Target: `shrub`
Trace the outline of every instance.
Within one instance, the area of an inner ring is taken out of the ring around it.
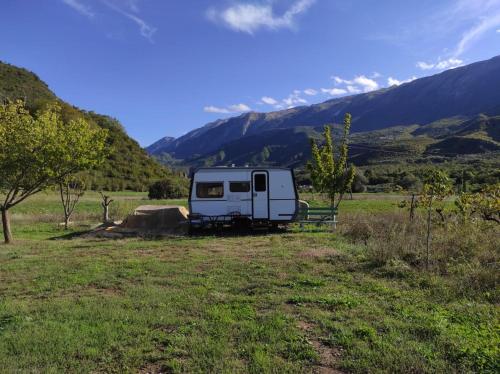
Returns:
[[[189,192],[188,184],[188,180],[184,178],[170,178],[155,182],[149,188],[148,198],[152,199],[171,199],[187,197]]]
[[[368,184],[368,180],[362,173],[358,172],[354,175],[354,179],[352,185],[352,192],[357,193],[361,193],[366,191],[366,185]]]
[[[454,284],[454,292],[471,297],[479,297],[486,295],[488,299],[497,302],[500,296],[498,289],[498,259],[499,253],[497,239],[500,232],[500,225],[490,221],[478,220],[463,221],[460,216],[450,216],[444,224],[438,217],[434,217],[437,222],[434,229],[434,249],[430,258],[430,269],[433,273],[445,276]],[[369,269],[381,276],[392,278],[409,278],[414,270],[422,270],[426,262],[426,242],[425,238],[426,228],[426,219],[422,212],[417,213],[414,220],[409,222],[407,214],[400,212],[389,212],[374,214],[359,214],[345,216],[339,226],[341,233],[353,243],[363,243],[365,247],[362,252]]]

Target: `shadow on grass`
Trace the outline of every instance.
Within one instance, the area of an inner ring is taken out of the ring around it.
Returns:
[[[114,240],[133,238],[137,238],[148,241],[155,241],[165,239],[177,238],[186,240],[193,239],[197,239],[205,237],[238,237],[247,236],[251,237],[260,236],[264,236],[272,234],[281,234],[295,232],[290,229],[285,227],[273,228],[244,228],[224,227],[221,228],[190,229],[188,233],[182,235],[164,234],[156,232],[149,232],[123,233],[123,236],[112,237],[86,236],[93,233],[95,229],[89,229],[70,232],[48,238],[48,240],[69,240],[81,238],[85,239]]]
[[[306,225],[302,228],[296,225],[288,225],[290,226],[266,227],[252,227],[248,226],[238,227],[231,226],[199,228],[191,228],[188,233],[178,235],[166,233],[149,231],[127,232],[122,232],[115,237],[92,236],[96,228],[91,229],[87,228],[63,233],[48,238],[48,240],[69,240],[81,238],[85,239],[116,240],[132,238],[137,238],[148,241],[155,241],[164,239],[181,238],[186,240],[193,239],[199,239],[205,237],[250,237],[263,236],[275,234],[288,234],[305,232],[308,233],[313,233],[336,232],[327,226],[323,225]]]
[[[74,231],[70,232],[48,238],[48,240],[69,240],[81,237],[83,235],[91,233],[94,230],[86,229],[88,230],[84,230]]]
[[[252,236],[263,236],[271,234],[278,234],[291,233],[291,230],[285,227],[265,227],[261,228],[241,227],[223,227],[221,228],[203,228],[191,229],[187,237],[191,237],[195,238],[211,236],[212,237],[229,237]]]

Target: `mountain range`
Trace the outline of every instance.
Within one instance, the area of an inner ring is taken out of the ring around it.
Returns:
[[[386,156],[399,154],[403,157],[426,157],[495,152],[500,150],[499,127],[500,123],[500,56],[474,63],[400,85],[361,94],[333,99],[322,103],[266,113],[251,112],[235,117],[213,121],[178,138],[165,137],[145,149],[165,164],[178,164],[191,166],[241,164],[266,164],[288,166],[302,165],[309,157],[309,138],[319,138],[323,125],[328,124],[338,128],[345,113],[352,113],[351,157],[356,163],[365,164],[382,159]]]

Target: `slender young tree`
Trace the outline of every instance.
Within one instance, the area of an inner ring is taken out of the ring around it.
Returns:
[[[424,180],[424,184],[421,196],[420,197],[421,206],[425,208],[427,213],[427,217],[426,222],[427,226],[426,239],[426,269],[429,268],[430,255],[431,239],[432,217],[432,213],[435,208],[443,210],[441,204],[452,192],[452,187],[451,182],[447,175],[443,171],[437,170],[430,170],[427,174]]]
[[[73,176],[68,176],[59,181],[59,189],[61,201],[63,206],[64,218],[64,227],[66,231],[69,226],[70,219],[79,200],[83,196],[85,192],[85,184],[84,179]]]
[[[346,112],[343,123],[343,134],[337,151],[333,140],[330,126],[325,126],[323,135],[325,143],[321,146],[317,145],[315,141],[311,139],[312,160],[307,166],[311,174],[311,178],[314,188],[319,192],[326,194],[329,198],[331,207],[337,209],[345,194],[350,191],[355,175],[355,167],[352,165],[348,165],[348,140],[351,123],[351,115]]]
[[[7,244],[13,241],[10,225],[9,210],[22,202],[30,196],[39,192],[50,186],[55,185],[64,177],[93,167],[103,160],[106,153],[105,140],[107,136],[107,131],[89,123],[82,118],[78,118],[65,124],[62,119],[60,106],[56,104],[51,104],[33,116],[28,112],[22,100],[0,105],[0,208],[2,219],[4,239]]]
[[[100,191],[101,199],[102,197],[101,205],[103,209],[103,224],[108,224],[106,223],[110,222],[109,213],[109,208],[110,204],[114,201],[109,195],[105,195],[102,191]]]

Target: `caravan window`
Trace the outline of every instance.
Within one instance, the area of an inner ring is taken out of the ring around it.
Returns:
[[[254,188],[256,192],[261,192],[266,191],[266,175],[264,174],[255,174],[254,177]]]
[[[229,186],[230,192],[249,192],[250,190],[250,182],[230,182],[230,188]]]
[[[198,182],[196,186],[196,194],[198,198],[222,198],[224,194],[223,182]]]

